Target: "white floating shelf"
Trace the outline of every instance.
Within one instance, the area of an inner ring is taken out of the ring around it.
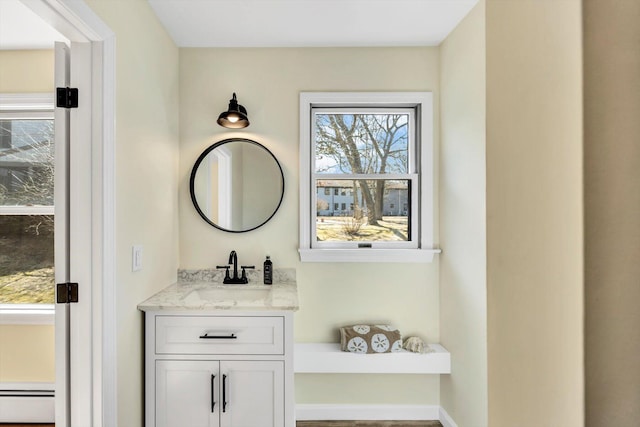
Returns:
[[[324,343],[302,343],[294,345],[294,373],[367,373],[390,374],[449,374],[451,370],[450,354],[445,348],[438,344],[428,344],[434,352],[423,354],[419,354],[406,351],[394,353],[372,354],[358,354],[340,351],[340,344]]]

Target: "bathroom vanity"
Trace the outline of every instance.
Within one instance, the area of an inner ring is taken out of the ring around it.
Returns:
[[[295,427],[293,384],[293,312],[299,308],[294,270],[275,270],[273,285],[260,285],[258,272],[253,272],[247,285],[222,285],[219,271],[212,270],[180,271],[178,283],[170,286],[139,305],[139,309],[145,312],[145,426],[150,427]]]

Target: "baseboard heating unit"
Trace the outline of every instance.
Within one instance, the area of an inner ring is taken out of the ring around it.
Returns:
[[[53,423],[55,420],[55,400],[54,383],[0,383],[0,423]]]

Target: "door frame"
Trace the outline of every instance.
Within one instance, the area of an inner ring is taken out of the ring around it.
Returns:
[[[75,203],[84,217],[80,218],[86,233],[74,237],[80,248],[91,248],[86,254],[71,253],[72,262],[83,262],[81,276],[91,285],[84,297],[81,290],[79,312],[69,320],[71,331],[83,331],[82,339],[71,340],[70,357],[74,365],[71,369],[80,377],[72,383],[70,395],[71,402],[83,402],[74,405],[64,423],[72,426],[117,426],[117,357],[116,348],[115,247],[115,34],[83,0],[20,0],[70,41],[87,44],[89,54],[78,55],[73,67],[83,70],[83,80],[90,88],[79,99],[91,107],[76,110],[76,120],[72,121],[71,132],[90,136],[90,149],[82,153],[90,161],[72,164],[74,177],[90,184],[82,196],[71,201],[71,210]]]

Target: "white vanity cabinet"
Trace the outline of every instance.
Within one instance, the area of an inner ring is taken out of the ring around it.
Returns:
[[[276,427],[284,425],[284,374],[282,361],[192,361],[158,360],[156,363],[155,406],[156,427],[246,427],[255,426]]]
[[[295,427],[293,386],[293,353],[292,312],[243,312],[234,310],[206,311],[146,311],[145,317],[146,427]]]

